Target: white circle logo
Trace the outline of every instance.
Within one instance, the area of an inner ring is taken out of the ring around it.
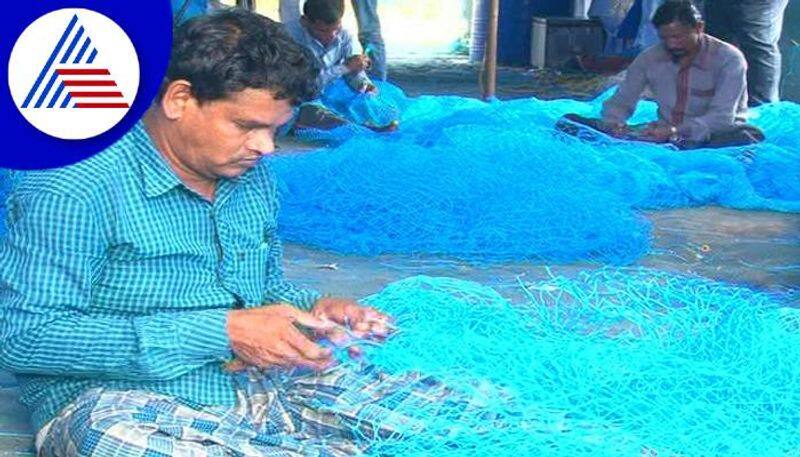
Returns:
[[[57,10],[43,15],[26,28],[16,42],[9,59],[8,78],[11,94],[19,111],[34,127],[53,137],[76,140],[90,138],[106,132],[119,122],[129,110],[138,91],[140,74],[138,56],[128,36],[114,21],[103,15],[87,9],[70,8]]]

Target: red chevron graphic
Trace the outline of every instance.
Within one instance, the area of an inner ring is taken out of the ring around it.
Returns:
[[[117,86],[116,81],[112,78],[108,69],[104,68],[60,68],[56,70],[59,75],[66,78],[63,80],[64,85],[68,90],[71,97],[76,99],[75,108],[90,108],[94,109],[113,108],[129,108],[128,102],[116,102],[108,99],[122,99],[123,95],[120,91],[106,90]],[[66,79],[68,77],[75,77],[78,76],[94,76],[99,78],[87,79]],[[104,99],[101,101],[85,101],[85,99],[96,99],[98,98]]]

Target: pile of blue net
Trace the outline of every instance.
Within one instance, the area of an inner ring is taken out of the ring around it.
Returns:
[[[382,89],[376,93],[363,93],[357,92],[350,88],[342,77],[327,85],[322,92],[319,102],[331,111],[353,123],[331,130],[324,130],[309,128],[295,128],[294,135],[302,140],[314,143],[331,144],[337,144],[360,134],[372,132],[365,126],[383,127],[394,121],[398,121],[409,102],[404,93],[397,87],[387,83],[375,82]]]
[[[402,438],[366,436],[371,455],[506,456],[561,455],[567,456],[674,455],[796,455],[800,447],[800,310],[783,306],[780,299],[720,283],[645,270],[606,269],[573,278],[558,277],[532,284],[520,284],[528,298],[512,301],[479,284],[447,278],[415,277],[395,283],[364,301],[393,315],[400,330],[382,346],[365,346],[365,361],[392,375],[416,371],[440,380],[450,402],[422,402],[396,412],[407,419]],[[411,393],[401,389],[383,401],[394,406]],[[399,416],[386,417],[396,429]],[[362,362],[345,360],[357,369]]]
[[[371,255],[387,253],[434,253],[469,259],[508,261],[530,259],[562,261],[589,259],[625,264],[647,252],[650,228],[637,211],[706,205],[800,212],[800,111],[800,105],[786,102],[755,109],[752,122],[765,130],[768,142],[748,147],[678,151],[659,145],[620,141],[601,136],[589,141],[555,132],[554,121],[567,112],[597,116],[608,92],[588,103],[572,100],[541,101],[535,98],[492,103],[452,96],[405,97],[397,88],[384,83],[378,96],[350,94],[348,100],[363,113],[367,106],[388,116],[400,110],[400,131],[383,135],[355,125],[329,132],[305,132],[307,139],[329,141],[334,147],[276,157],[271,163],[282,182],[282,228],[285,239],[341,252]],[[655,119],[655,104],[641,103],[632,123]],[[367,118],[352,111],[345,113],[357,123]]]

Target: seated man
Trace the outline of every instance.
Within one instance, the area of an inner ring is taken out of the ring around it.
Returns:
[[[321,297],[316,291],[298,289],[283,279],[281,242],[276,233],[277,185],[263,157],[273,151],[275,130],[292,116],[292,107],[314,96],[317,73],[308,56],[275,22],[246,10],[232,9],[193,18],[176,29],[171,60],[160,93],[143,120],[118,142],[90,159],[66,168],[27,172],[15,182],[8,200],[7,236],[0,243],[0,366],[16,374],[22,386],[22,400],[31,410],[39,456],[185,455],[340,455],[358,452],[358,444],[349,433],[359,424],[369,425],[368,403],[380,395],[353,394],[364,374],[332,366],[332,351],[311,339],[313,334],[340,343],[343,335],[385,337],[388,324],[386,315],[346,299]],[[348,413],[320,411],[321,406],[346,403],[359,398]],[[388,376],[398,387],[406,380]],[[376,390],[391,395],[392,389]]]
[[[583,118],[576,115],[566,115],[565,120],[586,125],[619,137],[659,143],[671,143],[681,148],[719,147],[755,143],[763,140],[763,133],[756,127],[746,124],[747,100],[746,75],[746,63],[742,53],[733,46],[704,33],[704,24],[696,7],[689,1],[669,0],[657,9],[652,20],[658,31],[661,42],[640,54],[628,69],[626,77],[613,96],[604,103],[601,120]],[[650,89],[658,105],[659,120],[646,125],[629,127],[625,123],[632,114],[645,88]],[[562,120],[558,126],[569,131],[569,123]]]
[[[344,0],[307,0],[303,6],[303,14],[299,20],[287,22],[286,29],[296,42],[310,50],[317,58],[321,67],[319,78],[320,85],[324,88],[341,76],[354,91],[374,93],[378,90],[365,71],[370,68],[371,62],[367,55],[354,55],[352,38],[348,32],[340,26],[344,12]],[[326,130],[345,125],[350,122],[322,106],[319,101],[301,106],[295,125],[296,128],[313,128]],[[382,127],[366,122],[365,126],[376,131],[393,131],[397,126],[396,121]]]
[[[353,89],[361,92],[374,90],[375,86],[364,72],[370,67],[370,59],[365,55],[353,55],[353,39],[348,31],[342,28],[342,18],[344,14],[344,0],[308,0],[303,7],[303,14],[299,20],[286,23],[286,29],[295,41],[309,49],[318,59],[322,67],[320,75],[320,82],[323,87],[329,84],[338,77],[344,77]]]
[[[378,0],[350,0],[358,25],[358,39],[366,53],[370,58],[371,62],[369,73],[371,77],[381,80],[386,80],[387,75],[385,46],[381,31],[380,19],[378,15]],[[301,14],[301,0],[280,0],[279,5],[280,20],[284,23],[289,23],[297,21]]]

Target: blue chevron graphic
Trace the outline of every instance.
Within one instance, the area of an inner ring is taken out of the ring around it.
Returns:
[[[55,64],[92,64],[98,54],[98,50],[92,45],[92,41],[83,26],[79,24],[79,19],[77,14],[72,17],[40,72],[21,107],[26,108],[30,107],[39,108],[46,106],[46,108],[66,108],[71,106],[72,98],[69,91],[65,91],[65,86],[63,80],[58,73]],[[57,103],[64,93],[63,99],[60,104]]]

